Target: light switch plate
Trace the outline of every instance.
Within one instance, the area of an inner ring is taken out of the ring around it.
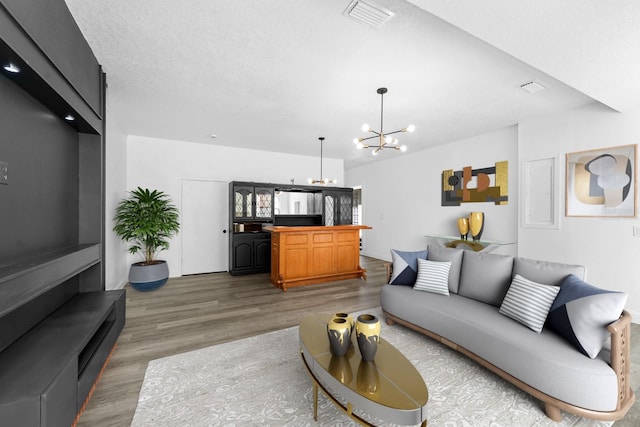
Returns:
[[[3,161],[0,161],[0,184],[8,184],[8,163]]]

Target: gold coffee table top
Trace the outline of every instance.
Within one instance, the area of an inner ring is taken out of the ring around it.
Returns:
[[[408,425],[424,423],[426,419],[426,405],[428,398],[427,387],[421,375],[407,358],[398,350],[381,337],[378,348],[373,362],[367,363],[361,359],[354,330],[351,339],[352,344],[346,355],[338,357],[331,354],[326,327],[331,315],[324,313],[307,315],[302,321],[299,330],[301,352],[309,371],[320,383],[347,400],[348,404],[366,413],[390,422]]]

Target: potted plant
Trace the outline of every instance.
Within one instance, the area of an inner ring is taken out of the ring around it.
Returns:
[[[124,241],[131,244],[128,250],[132,254],[142,253],[144,260],[131,265],[129,273],[129,283],[135,289],[141,291],[149,291],[157,289],[167,282],[169,275],[168,264],[163,260],[156,260],[155,257],[158,252],[169,248],[169,239],[179,231],[179,213],[169,197],[163,192],[139,187],[130,192],[130,196],[120,202],[116,209],[114,232]]]

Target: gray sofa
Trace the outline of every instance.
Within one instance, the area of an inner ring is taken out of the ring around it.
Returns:
[[[562,420],[561,410],[584,417],[602,420],[616,420],[622,418],[633,404],[635,397],[629,383],[630,345],[630,315],[624,310],[616,322],[601,327],[611,337],[594,358],[585,355],[564,337],[549,328],[547,323],[540,333],[505,315],[500,308],[515,276],[519,275],[542,285],[559,286],[570,274],[584,280],[586,270],[581,266],[539,261],[529,259],[434,246],[429,246],[426,259],[449,265],[448,284],[449,295],[418,290],[411,286],[385,285],[381,291],[381,306],[389,324],[398,323],[423,333],[462,353],[543,402],[547,416],[556,421]]]

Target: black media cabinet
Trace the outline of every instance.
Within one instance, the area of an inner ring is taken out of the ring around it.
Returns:
[[[124,324],[125,290],[79,293],[0,354],[0,420],[8,426],[71,426],[108,357]]]

